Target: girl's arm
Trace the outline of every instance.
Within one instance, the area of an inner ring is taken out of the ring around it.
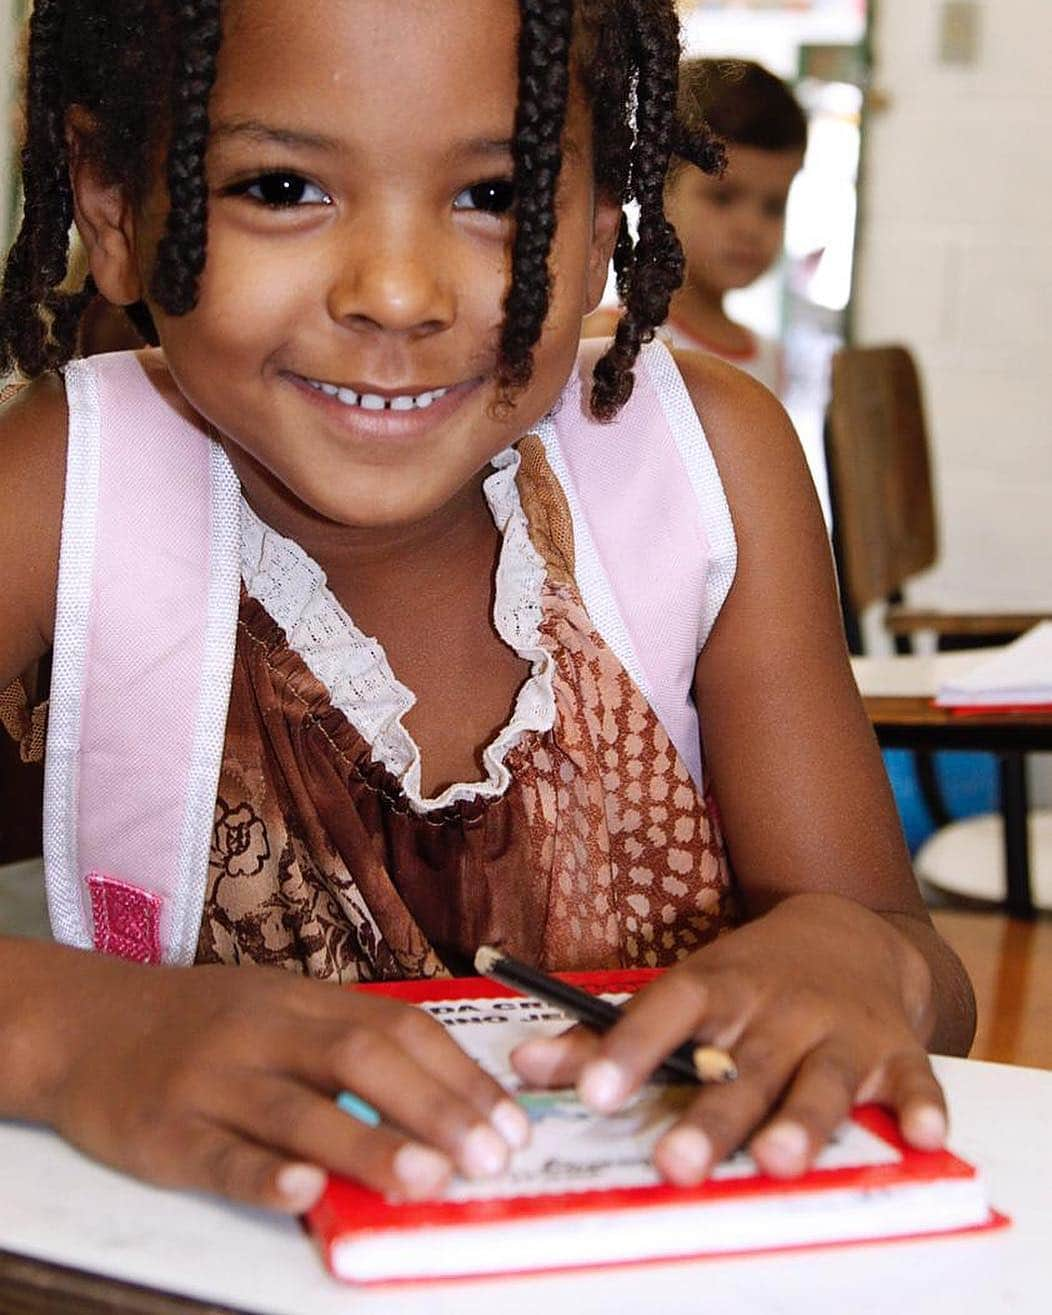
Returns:
[[[407,1200],[434,1196],[456,1167],[470,1177],[486,1177],[504,1168],[511,1148],[528,1137],[527,1119],[496,1082],[474,1064],[441,1025],[420,1009],[386,998],[311,980],[276,968],[147,966],[50,943],[0,936],[0,1117],[45,1123],[92,1157],[159,1185],[208,1191],[259,1206],[297,1213],[316,1203],[329,1170],[357,1178],[380,1192]],[[341,1090],[354,1092],[386,1117],[375,1128],[343,1112],[334,1100]]]
[[[203,1189],[255,1204],[297,1213],[315,1202],[330,1170],[354,1176],[381,1191],[411,1198],[432,1195],[456,1166],[473,1177],[496,1172],[528,1131],[524,1115],[433,1019],[408,1005],[308,980],[276,969],[147,967],[50,943],[0,936],[0,1116],[46,1123],[94,1157],[143,1178],[166,1185]],[[61,382],[50,378],[31,385],[0,411],[0,690],[51,647],[65,471],[67,414]],[[384,1126],[372,1128],[337,1109],[334,1098],[342,1088],[355,1091],[388,1116]]]
[[[658,1165],[675,1181],[696,1182],[718,1160],[746,1140],[767,1171],[787,1175],[801,1173],[856,1100],[877,1099],[895,1109],[906,1138],[921,1146],[938,1145],[945,1134],[945,1108],[925,1051],[966,1052],[974,1030],[974,1000],[961,963],[935,933],[916,885],[876,742],[851,674],[843,633],[830,547],[810,475],[785,412],[765,388],[710,356],[676,354],[720,470],[736,530],[739,558],[735,581],[697,666],[695,684],[708,778],[713,785],[746,918],[744,925],[700,950],[637,996],[623,1021],[599,1042],[578,1030],[562,1042],[531,1044],[515,1057],[527,1079],[560,1082],[579,1080],[583,1096],[601,1109],[617,1106],[671,1048],[692,1035],[733,1049],[741,1075],[734,1084],[703,1089],[689,1113],[656,1149]]]
[[[735,526],[739,555],[736,579],[697,666],[695,688],[708,771],[715,785],[733,866],[752,918],[793,894],[821,892],[845,896],[877,912],[918,946],[933,973],[929,1048],[944,1053],[967,1053],[975,1029],[974,1000],[964,968],[934,930],[916,882],[884,765],[849,664],[830,545],[813,484],[797,438],[783,409],[764,388],[710,358],[687,352],[678,358],[720,470]]]

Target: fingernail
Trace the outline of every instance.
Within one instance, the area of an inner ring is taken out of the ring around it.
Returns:
[[[531,1080],[541,1085],[548,1084],[557,1072],[562,1059],[561,1047],[556,1038],[524,1042],[515,1048],[512,1058],[516,1067],[528,1069],[531,1075]]]
[[[472,1178],[496,1176],[505,1168],[508,1160],[508,1145],[489,1125],[479,1125],[472,1129],[465,1139],[461,1153],[461,1161],[466,1172]]]
[[[922,1105],[907,1111],[903,1121],[903,1131],[910,1143],[920,1149],[936,1150],[943,1146],[947,1133],[947,1123],[944,1113],[935,1105]]]
[[[516,1149],[520,1149],[526,1145],[529,1139],[530,1129],[529,1120],[524,1110],[513,1101],[503,1100],[498,1103],[490,1113],[490,1122],[506,1143]]]
[[[802,1126],[791,1122],[784,1122],[769,1126],[755,1140],[753,1151],[762,1156],[765,1168],[779,1173],[792,1174],[800,1172],[804,1168],[810,1147],[808,1135]]]
[[[425,1146],[409,1143],[401,1147],[395,1155],[393,1165],[395,1173],[409,1198],[420,1199],[437,1194],[445,1184],[451,1174],[451,1164],[445,1156]]]
[[[700,1182],[708,1173],[713,1157],[712,1147],[708,1138],[697,1128],[681,1127],[672,1131],[661,1140],[661,1158],[662,1168],[668,1178],[677,1185],[690,1186]]]
[[[311,1207],[317,1200],[324,1188],[327,1180],[327,1174],[319,1168],[305,1164],[292,1164],[281,1169],[277,1178],[277,1187],[280,1194],[288,1204],[302,1211]]]
[[[578,1085],[578,1094],[585,1104],[600,1112],[614,1111],[622,1102],[626,1093],[627,1083],[623,1071],[611,1061],[601,1060],[587,1066],[582,1073]]]

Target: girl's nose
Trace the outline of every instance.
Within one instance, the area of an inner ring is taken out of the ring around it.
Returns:
[[[739,235],[747,240],[761,241],[767,228],[767,219],[761,207],[757,206],[741,207],[737,215]]]
[[[328,308],[333,318],[351,328],[366,332],[380,330],[418,336],[437,332],[450,325],[455,315],[455,297],[452,281],[435,244],[426,242],[422,235],[379,226],[361,234],[351,250],[342,251],[338,276],[332,280]]]

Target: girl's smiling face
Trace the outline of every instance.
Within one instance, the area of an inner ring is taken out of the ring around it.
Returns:
[[[570,100],[559,198],[551,308],[529,385],[510,410],[496,408],[499,334],[510,277],[512,142],[517,104],[519,7],[514,0],[320,0],[304,7],[281,0],[240,0],[229,8],[210,113],[212,132],[207,161],[210,212],[207,260],[195,309],[177,318],[151,305],[172,376],[191,405],[223,435],[249,492],[262,467],[305,508],[339,524],[369,527],[411,524],[439,511],[498,453],[551,409],[574,363],[582,317],[601,296],[620,210],[593,194],[590,111],[577,89]],[[164,211],[160,187],[140,217],[136,237],[140,268],[148,270]]]

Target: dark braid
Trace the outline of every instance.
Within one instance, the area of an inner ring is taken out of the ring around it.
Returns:
[[[17,365],[29,376],[40,374],[70,355],[84,298],[75,305],[55,288],[65,278],[73,203],[69,184],[63,106],[54,93],[59,84],[63,39],[64,7],[60,0],[36,0],[30,33],[26,85],[26,145],[22,153],[24,218],[21,230],[7,260],[0,311],[0,374]]]
[[[0,298],[0,375],[16,367],[29,378],[64,364],[75,352],[80,319],[96,292],[90,280],[79,292],[61,291],[69,266],[69,231],[73,210],[65,132],[66,113],[75,105],[89,114],[94,130],[85,144],[91,163],[104,177],[124,185],[132,202],[141,202],[148,188],[150,154],[160,131],[170,124],[170,168],[177,193],[155,274],[162,286],[158,301],[173,314],[192,307],[205,250],[205,199],[202,147],[207,135],[207,107],[219,41],[219,0],[178,3],[166,0],[35,0],[29,26],[24,145],[21,158],[24,201],[21,228],[7,261]],[[151,319],[143,302],[127,310],[144,339],[157,341]]]
[[[521,29],[519,49],[519,96],[514,147],[517,204],[511,287],[506,299],[501,344],[501,378],[507,395],[527,385],[533,368],[533,349],[540,336],[549,309],[551,286],[549,258],[556,226],[556,195],[562,162],[562,138],[569,96],[570,58],[574,18],[574,0],[521,0]]]
[[[725,162],[723,147],[700,120],[681,121],[676,112],[680,49],[678,17],[672,0],[576,0],[575,65],[593,111],[595,183],[607,196],[624,203],[635,199],[640,209],[638,242],[634,241],[626,218],[622,216],[613,257],[618,292],[625,309],[612,345],[596,364],[590,409],[600,419],[611,419],[632,393],[634,365],[641,347],[667,315],[671,295],[683,279],[683,258],[680,244],[664,213],[664,185],[670,157],[673,153],[709,173],[721,173]]]
[[[205,265],[207,241],[208,195],[204,166],[209,130],[208,103],[214,80],[221,37],[220,0],[187,0],[177,6],[175,17],[178,46],[172,89],[171,128],[172,144],[168,152],[167,169],[170,204],[166,232],[159,245],[151,290],[158,303],[171,315],[186,314],[196,303],[199,277]]]
[[[221,0],[36,0],[30,26],[25,149],[22,156],[25,203],[22,227],[9,258],[0,301],[0,372],[16,366],[30,377],[64,363],[74,352],[78,318],[94,291],[90,284],[76,294],[59,291],[67,272],[71,203],[64,121],[71,106],[86,111],[95,127],[85,146],[101,175],[125,187],[132,204],[140,204],[149,189],[151,157],[161,139],[168,140],[167,178],[171,204],[151,281],[152,296],[171,315],[192,309],[206,256],[208,211],[204,165],[209,131],[208,108],[221,36]],[[507,401],[528,383],[551,298],[550,256],[555,232],[563,137],[571,80],[578,77],[593,111],[596,187],[619,203],[636,200],[640,208],[638,243],[622,219],[613,262],[625,312],[612,346],[597,366],[591,406],[598,417],[610,418],[630,394],[637,353],[666,315],[671,294],[682,278],[682,252],[663,211],[663,183],[671,151],[709,172],[719,171],[722,155],[702,124],[679,124],[674,113],[680,40],[673,0],[520,0],[519,97],[514,148],[517,205],[511,280],[500,343],[499,376]],[[127,309],[141,334],[155,341],[148,309],[142,302]]]
[[[703,131],[695,136],[676,118],[680,45],[678,20],[670,5],[641,0],[624,0],[626,26],[637,72],[635,140],[629,188],[639,206],[638,240],[633,247],[627,224],[622,218],[614,259],[619,295],[625,308],[610,348],[595,366],[591,410],[600,419],[612,418],[632,393],[632,371],[641,346],[653,338],[655,327],[665,320],[672,294],[682,281],[684,269],[682,246],[664,211],[665,182],[671,153],[683,154],[709,173],[722,168],[722,149]]]

